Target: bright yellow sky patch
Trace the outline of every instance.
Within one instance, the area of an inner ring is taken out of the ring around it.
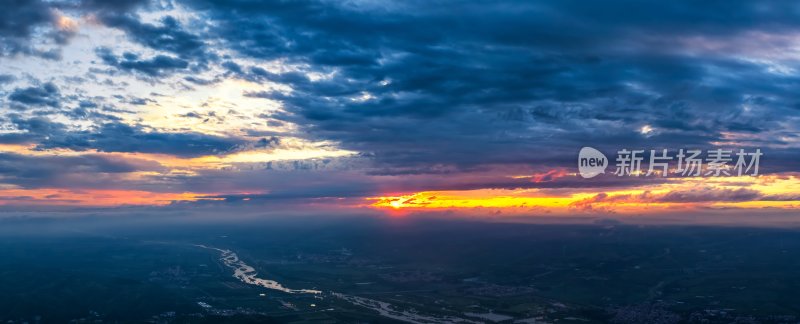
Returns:
[[[761,208],[769,207],[794,209],[800,207],[800,201],[792,197],[800,186],[800,180],[795,176],[769,176],[751,177],[696,178],[679,178],[672,182],[639,187],[631,189],[603,190],[580,189],[564,194],[555,194],[550,191],[538,189],[512,190],[486,189],[463,191],[429,191],[400,195],[372,197],[368,199],[373,207],[396,209],[451,209],[488,208],[528,210],[532,208],[538,208],[565,213],[588,209],[626,213],[637,213],[679,208],[694,208],[699,206],[716,207]],[[742,189],[757,191],[760,195],[752,201],[692,201],[680,202],[659,200],[671,193],[700,194],[721,192]]]

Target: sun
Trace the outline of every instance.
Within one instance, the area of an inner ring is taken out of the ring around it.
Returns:
[[[392,208],[399,209],[401,206],[402,208],[402,202],[400,200],[396,200],[389,203]]]

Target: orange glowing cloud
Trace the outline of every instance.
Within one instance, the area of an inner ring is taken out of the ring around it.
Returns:
[[[530,182],[539,183],[553,181],[559,178],[566,177],[564,176],[575,175],[565,171],[567,170],[562,168],[560,169],[556,169],[550,170],[546,172],[540,173],[535,173],[531,175],[527,175],[511,176],[511,178],[518,179],[529,179],[532,181]]]
[[[105,206],[140,205],[165,205],[177,201],[195,201],[203,199],[204,194],[190,193],[162,193],[133,190],[75,190],[51,188],[43,189],[0,189],[0,205],[32,205],[69,206],[90,206],[94,207]]]

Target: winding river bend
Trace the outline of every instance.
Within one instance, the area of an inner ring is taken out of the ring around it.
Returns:
[[[369,309],[376,312],[381,316],[410,323],[481,323],[472,320],[450,316],[441,316],[422,314],[413,310],[404,310],[398,309],[390,303],[376,300],[334,292],[332,291],[323,295],[343,300],[353,305]],[[195,244],[194,246],[219,252],[221,261],[228,267],[234,270],[233,276],[244,283],[292,294],[317,294],[322,295],[323,291],[310,289],[292,289],[285,287],[277,281],[257,277],[258,274],[255,269],[240,259],[236,253],[230,250],[211,247],[200,244]]]
[[[268,289],[280,291],[292,294],[298,293],[321,294],[322,291],[310,289],[292,289],[285,287],[277,281],[257,277],[258,274],[254,268],[241,260],[236,253],[230,250],[223,249],[197,244],[195,246],[207,249],[215,250],[221,253],[220,260],[228,267],[234,270],[233,276],[244,283],[263,287]]]

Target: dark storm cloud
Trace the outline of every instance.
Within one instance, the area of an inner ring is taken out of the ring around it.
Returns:
[[[0,13],[0,35],[15,37],[26,37],[30,35],[36,25],[47,23],[52,18],[46,3],[34,0],[9,0],[4,3],[3,9]]]
[[[30,42],[30,38],[35,29],[40,26],[46,25],[52,22],[54,18],[53,14],[46,2],[35,0],[10,0],[4,2],[0,11],[0,55],[5,56],[11,55],[26,54],[48,56],[48,53],[40,50],[34,49]]]
[[[43,150],[59,148],[79,151],[96,150],[103,152],[133,152],[169,154],[188,157],[207,155],[220,154],[227,152],[246,143],[241,140],[190,132],[176,133],[164,133],[146,129],[140,126],[132,126],[111,120],[91,129],[80,131],[70,131],[66,125],[41,117],[26,118],[18,115],[10,115],[3,121],[12,125],[20,133],[8,133],[0,135],[0,143],[36,143],[36,149]]]
[[[270,81],[292,86],[293,92],[251,92],[244,95],[280,100],[287,111],[270,117],[297,123],[314,138],[339,140],[346,149],[374,153],[378,161],[394,168],[427,169],[440,163],[465,168],[488,163],[546,163],[571,160],[578,147],[589,145],[618,149],[625,147],[659,148],[709,147],[727,132],[759,134],[788,126],[784,116],[797,116],[800,104],[792,92],[799,80],[796,75],[775,73],[757,59],[741,59],[758,55],[759,46],[734,47],[752,34],[783,35],[798,31],[798,7],[793,2],[639,2],[619,1],[592,3],[572,1],[467,3],[450,1],[393,3],[304,1],[268,2],[191,0],[186,2],[212,20],[212,33],[242,55],[265,60],[282,59],[309,67],[300,72],[273,73],[259,67],[227,62],[222,65],[233,75],[252,81]],[[323,72],[331,77],[311,81],[306,72]],[[721,51],[702,44],[723,43],[732,47]],[[639,131],[645,124],[655,129],[647,135]],[[764,144],[779,144],[777,140],[765,140]]]
[[[83,9],[104,12],[108,11],[118,13],[129,11],[142,6],[149,2],[149,0],[81,0],[78,6]]]
[[[106,123],[92,130],[80,132],[68,132],[55,136],[51,136],[41,141],[37,148],[41,149],[64,148],[80,151],[95,149],[105,152],[127,152],[160,153],[182,156],[195,156],[219,154],[227,152],[243,142],[238,140],[190,132],[174,133],[149,132],[140,127],[119,123]]]
[[[189,31],[203,30],[204,26],[185,26],[174,17],[169,15],[163,16],[155,23],[143,22],[138,12],[132,9],[144,7],[149,11],[156,11],[161,8],[154,4],[150,6],[144,6],[148,1],[139,1],[139,3],[123,8],[113,8],[119,4],[106,4],[88,3],[83,6],[98,11],[96,15],[97,21],[108,27],[118,29],[124,32],[130,40],[155,50],[158,54],[150,60],[138,60],[135,54],[127,53],[123,55],[123,61],[115,57],[109,49],[101,48],[97,50],[97,54],[105,63],[127,71],[138,71],[152,77],[177,72],[182,69],[187,69],[193,72],[208,70],[208,64],[216,59],[216,53],[208,49],[202,36]],[[129,59],[125,56],[134,56]],[[166,6],[171,8],[171,3]]]
[[[0,117],[0,121],[11,126],[12,129],[17,130],[17,132],[7,132],[0,135],[0,143],[7,144],[19,144],[23,143],[27,144],[34,143],[45,138],[50,134],[59,134],[64,132],[64,125],[58,123],[54,123],[47,119],[42,117],[25,118],[17,114],[11,114]]]
[[[86,107],[81,106],[70,110],[58,112],[64,115],[75,120],[82,120],[100,122],[104,122],[115,121],[117,122],[122,120],[121,118],[116,116],[103,113],[95,109],[91,109]]]
[[[157,25],[141,22],[138,16],[131,14],[122,15],[115,13],[104,13],[99,16],[99,20],[105,25],[125,31],[129,38],[136,42],[147,46],[155,50],[169,52],[182,58],[195,58],[202,62],[208,61],[208,55],[205,50],[205,45],[200,37],[185,30],[177,20],[171,16],[167,16],[161,19],[160,25]]]
[[[744,188],[734,189],[701,188],[690,191],[671,191],[655,199],[658,202],[688,203],[699,202],[735,202],[759,200],[764,195],[758,191]]]
[[[71,39],[77,35],[77,30],[68,26],[57,26],[59,10],[76,11],[81,14],[90,14],[105,17],[113,15],[119,17],[125,17],[128,12],[142,7],[150,1],[146,0],[118,1],[114,0],[54,1],[27,0],[9,0],[3,2],[0,12],[0,56],[32,55],[47,59],[57,60],[61,59],[61,46],[66,45]],[[43,44],[53,44],[57,47],[42,47]]]
[[[139,7],[148,1],[141,0],[127,1],[111,1],[99,0],[77,1],[8,0],[4,2],[0,11],[0,56],[8,56],[27,55],[36,56],[46,59],[61,60],[61,47],[66,44],[77,35],[77,30],[71,26],[59,25],[60,11],[78,10],[82,14],[112,12],[118,15],[123,15],[128,11]]]
[[[199,78],[196,77],[188,76],[183,79],[194,84],[199,85],[210,85],[215,83],[219,81],[220,80],[214,79],[210,79],[212,80]]]
[[[122,188],[136,186],[135,182],[125,178],[127,174],[134,172],[164,172],[166,169],[156,162],[134,158],[92,154],[77,156],[30,156],[11,153],[0,153],[0,175],[5,183],[15,185],[25,189],[50,188],[83,189]]]
[[[42,106],[59,107],[61,98],[60,93],[55,84],[49,82],[43,84],[40,86],[36,86],[24,88],[16,88],[8,97],[8,99],[13,102],[24,108],[28,106]]]
[[[16,79],[13,75],[5,74],[0,74],[0,85],[2,84],[9,83],[15,80]]]
[[[143,59],[139,58],[138,54],[127,52],[120,56],[116,56],[110,48],[101,47],[96,50],[96,54],[105,64],[113,66],[123,71],[139,73],[149,77],[156,77],[173,73],[177,70],[181,70],[185,69],[190,65],[187,61],[176,57],[159,54],[147,59]]]

